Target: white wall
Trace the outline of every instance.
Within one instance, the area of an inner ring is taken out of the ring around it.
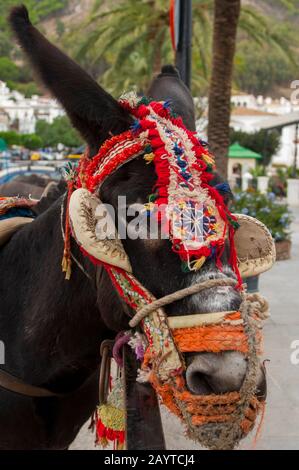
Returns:
[[[35,133],[36,120],[43,119],[49,123],[53,122],[55,118],[65,114],[63,110],[57,102],[50,98],[40,97],[35,95],[30,98],[26,98],[18,92],[9,90],[5,83],[0,81],[0,108],[3,108],[9,117],[9,126],[12,127],[17,120],[18,124],[18,130],[22,133]]]

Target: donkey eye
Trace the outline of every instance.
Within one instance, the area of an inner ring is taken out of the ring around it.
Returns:
[[[131,178],[132,180],[133,175],[128,172],[125,172],[117,178],[118,182],[125,182],[130,180]]]

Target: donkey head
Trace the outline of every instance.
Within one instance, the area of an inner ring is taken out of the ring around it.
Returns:
[[[103,142],[107,139],[129,129],[133,121],[131,115],[112,97],[101,88],[83,69],[50,43],[30,23],[27,9],[23,6],[12,9],[10,21],[20,44],[30,61],[35,71],[49,91],[57,98],[66,111],[72,123],[88,144],[90,157],[94,156]],[[135,239],[125,238],[123,244],[135,277],[157,298],[176,291],[200,281],[217,278],[236,278],[227,261],[230,247],[228,243],[222,257],[223,269],[219,271],[213,259],[207,260],[198,272],[182,273],[180,258],[172,251],[170,241],[161,239]],[[189,356],[186,360],[188,366],[186,376],[188,386],[191,392],[198,394],[220,393],[239,389],[244,378],[246,367],[246,360],[241,354],[229,351],[221,354],[203,353]],[[156,176],[153,165],[147,165],[141,155],[120,168],[107,179],[101,187],[99,196],[102,202],[110,204],[118,212],[118,196],[126,196],[126,205],[146,204],[155,184]],[[237,310],[241,301],[240,293],[231,287],[216,287],[178,301],[165,308],[169,316]],[[168,67],[154,82],[150,89],[150,94],[157,101],[167,98],[173,99],[176,112],[182,115],[187,128],[195,129],[194,114],[191,95],[172,68]],[[128,308],[119,298],[103,269],[97,268],[97,286],[100,312],[110,329],[117,331],[127,326],[128,320],[124,312],[128,312]],[[265,380],[261,369],[259,384],[260,393],[264,394]],[[126,223],[131,222],[128,216]],[[170,80],[171,86],[167,86]],[[214,182],[218,182],[216,176]]]

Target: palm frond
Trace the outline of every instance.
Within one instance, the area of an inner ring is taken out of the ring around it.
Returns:
[[[291,64],[296,65],[296,59],[293,51],[289,44],[289,42],[285,39],[284,35],[272,29],[265,17],[251,7],[247,6],[244,6],[241,11],[239,23],[239,28],[246,32],[250,38],[254,39],[259,45],[271,45],[279,49],[288,59]]]
[[[92,57],[91,64],[97,64],[104,59],[107,64],[108,68],[102,77],[108,88],[119,91],[138,82],[141,87],[146,87],[152,75],[157,59],[156,55],[160,54],[162,62],[166,63],[173,60],[173,52],[171,46],[170,37],[167,31],[169,25],[168,16],[169,0],[123,0],[116,2],[105,2],[101,0],[95,0],[93,8],[87,20],[79,32],[81,45],[77,53],[77,58],[87,60]],[[206,88],[210,73],[212,48],[213,16],[214,0],[193,0],[193,78],[192,87],[198,91]],[[239,26],[239,31],[260,46],[275,47],[294,65],[296,57],[290,44],[290,35],[281,29],[274,29],[265,16],[252,6],[248,5],[242,5]],[[281,4],[288,8],[289,13],[294,2],[290,0],[280,0]],[[162,46],[160,38],[164,38]]]
[[[134,47],[136,43],[136,38],[133,38],[131,41],[127,42],[127,44],[122,47],[117,56],[114,65],[115,69],[118,70],[123,66],[126,60],[130,54],[134,51]],[[139,36],[138,40],[141,41],[145,40],[148,36],[148,32],[144,32],[141,36]]]
[[[125,35],[131,31],[131,25],[129,24],[125,24],[120,28],[112,34],[108,36],[107,41],[103,41],[100,47],[98,42],[94,44],[100,48],[95,51],[94,59],[94,63],[95,62],[101,59],[109,49],[113,47],[118,41],[121,41],[124,36]]]
[[[76,53],[76,57],[79,59],[86,55],[89,50],[93,48],[95,43],[98,41],[102,34],[106,33],[110,28],[109,24],[105,26],[103,24],[103,28],[89,32],[89,33],[84,40],[79,48]]]
[[[130,6],[124,6],[120,8],[119,7],[117,8],[106,11],[96,11],[89,16],[88,23],[89,24],[93,23],[99,20],[101,20],[110,16],[119,14],[119,13],[123,14],[130,9]]]

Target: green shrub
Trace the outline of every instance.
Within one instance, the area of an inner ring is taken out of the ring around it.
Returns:
[[[299,170],[297,169],[295,174],[294,167],[292,166],[288,167],[286,167],[276,168],[276,174],[270,177],[269,182],[269,190],[275,194],[277,196],[285,197],[287,194],[287,180],[290,178],[299,178]]]
[[[38,135],[34,134],[25,134],[20,136],[21,138],[21,145],[28,149],[33,150],[34,150],[38,149],[42,147],[42,140]]]
[[[232,211],[236,213],[242,213],[256,218],[266,225],[275,241],[280,241],[290,239],[290,225],[292,221],[292,217],[287,205],[277,200],[275,194],[271,192],[266,194],[263,194],[257,191],[251,191],[243,192],[239,191],[236,192],[234,201],[232,207]]]
[[[18,81],[20,78],[20,70],[18,66],[7,57],[0,57],[0,80],[4,81],[5,82],[9,80]]]
[[[256,167],[249,170],[251,175],[255,178],[266,176],[267,176],[265,167],[261,165],[256,165]]]
[[[41,138],[35,134],[20,134],[15,131],[9,131],[7,132],[0,132],[0,138],[1,138],[5,141],[8,146],[17,145],[22,146],[31,150],[35,150],[42,147],[42,143],[43,143]]]
[[[4,139],[4,140],[8,146],[17,145],[21,145],[21,135],[19,134],[15,131],[8,131],[6,132],[0,132],[0,138]]]
[[[262,163],[265,167],[269,164],[273,155],[277,152],[280,146],[280,133],[276,130],[268,131],[263,129],[253,133],[247,133],[243,131],[237,131],[232,128],[230,130],[230,143],[232,144],[236,142],[245,147],[262,155],[263,158]]]
[[[25,96],[25,98],[31,98],[33,94],[34,95],[41,95],[41,91],[35,83],[36,82],[20,83],[14,82],[9,80],[7,83],[8,87],[12,90],[15,90],[19,92]]]
[[[81,145],[82,141],[79,135],[72,126],[69,120],[66,116],[62,116],[55,119],[52,124],[48,124],[46,121],[42,120],[37,121],[36,126],[36,134],[39,135],[42,140],[44,146],[57,146],[57,144],[61,143],[68,147],[76,147]]]

